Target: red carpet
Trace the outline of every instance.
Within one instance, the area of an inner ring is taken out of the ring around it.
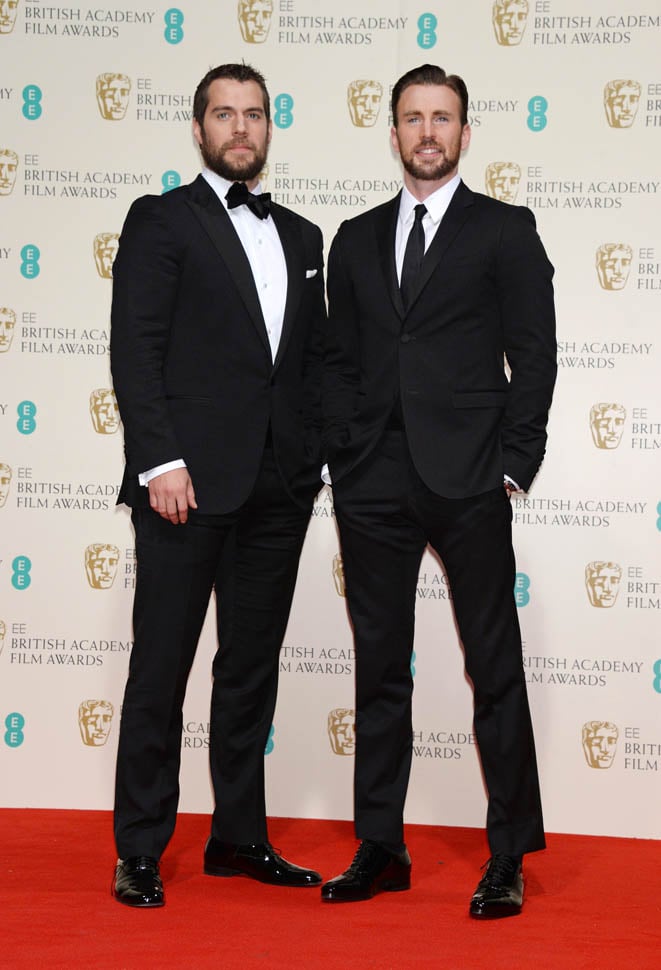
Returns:
[[[167,902],[162,910],[134,911],[115,902],[109,892],[114,859],[109,812],[0,810],[0,967],[7,970],[142,970],[178,968],[228,970],[321,968],[328,970],[408,970],[414,968],[513,970],[644,970],[661,967],[661,841],[549,835],[549,849],[526,858],[526,901],[521,917],[483,923],[468,918],[467,905],[487,853],[483,833],[477,830],[408,826],[406,839],[414,862],[412,891],[381,895],[365,903],[339,905],[321,904],[318,890],[276,889],[242,877],[228,879],[207,877],[201,873],[202,850],[208,829],[207,816],[181,815],[175,837],[162,863]],[[329,879],[347,866],[355,848],[350,823],[273,819],[270,824],[271,841],[292,861],[317,868]]]

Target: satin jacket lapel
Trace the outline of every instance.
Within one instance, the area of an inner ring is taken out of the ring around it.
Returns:
[[[404,318],[404,308],[398,282],[395,258],[395,241],[401,191],[391,202],[378,212],[374,227],[380,258],[382,271],[386,282],[387,291],[399,318]]]
[[[208,235],[227,267],[237,287],[252,322],[267,352],[271,356],[269,341],[256,287],[248,259],[224,207],[202,175],[198,177],[191,187],[190,207]]]
[[[297,312],[301,302],[306,269],[311,267],[305,267],[305,256],[302,241],[295,218],[286,210],[274,204],[271,210],[271,214],[276,226],[284,252],[287,270],[287,292],[283,322],[282,331],[274,364],[274,369],[278,366],[286,349],[288,341],[292,331]]]
[[[424,257],[418,282],[411,301],[411,307],[415,303],[439,263],[470,215],[470,208],[473,204],[473,194],[462,182],[457,188],[435,235]]]

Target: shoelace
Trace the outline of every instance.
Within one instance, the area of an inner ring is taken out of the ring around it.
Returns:
[[[385,851],[376,843],[365,840],[359,847],[349,868],[349,872],[356,874],[369,865],[374,857]]]
[[[491,885],[496,886],[506,884],[511,882],[519,865],[518,861],[506,855],[499,854],[494,856],[482,867],[487,869],[483,878]]]

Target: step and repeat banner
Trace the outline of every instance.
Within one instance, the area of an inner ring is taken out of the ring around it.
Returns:
[[[122,468],[122,431],[109,371],[109,313],[113,263],[123,219],[134,197],[168,191],[196,177],[200,164],[191,134],[192,92],[210,66],[243,59],[265,73],[272,98],[274,134],[264,182],[275,198],[322,226],[327,248],[340,222],[392,197],[400,187],[400,169],[389,148],[389,98],[394,80],[415,65],[432,60],[468,82],[473,140],[460,170],[470,188],[533,210],[556,273],[560,367],[547,456],[530,494],[513,498],[518,573],[515,592],[524,637],[524,659],[536,731],[547,827],[550,831],[648,837],[661,837],[661,319],[661,11],[658,0],[470,0],[463,4],[406,0],[178,0],[179,4],[0,1],[0,805],[109,809],[122,696],[132,644],[131,611],[135,571],[133,535],[127,510],[115,505]],[[267,750],[268,809],[275,816],[351,818],[354,740],[353,653],[331,491],[324,487],[314,507],[281,661],[279,702]],[[471,699],[442,565],[427,553],[418,580],[414,715],[415,755],[406,813],[410,823],[483,826],[486,803],[473,732]],[[210,674],[216,634],[208,616],[186,698],[182,752],[182,810],[202,812],[212,807],[207,763]]]

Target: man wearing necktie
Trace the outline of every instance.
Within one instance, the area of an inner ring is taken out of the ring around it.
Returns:
[[[489,918],[520,913],[523,890],[521,863],[523,854],[545,847],[534,744],[522,663],[522,647],[514,597],[515,567],[512,545],[510,492],[528,489],[544,456],[547,418],[557,369],[552,270],[537,233],[532,213],[473,192],[458,177],[459,158],[470,142],[466,84],[433,64],[407,72],[393,88],[391,142],[404,167],[404,188],[393,200],[342,224],[331,248],[328,274],[329,330],[324,391],[325,437],[356,649],[356,712],[355,821],[360,845],[350,868],[321,888],[324,901],[363,901],[378,892],[409,889],[412,864],[404,843],[403,813],[412,755],[412,656],[416,586],[421,558],[428,542],[443,561],[474,694],[474,724],[488,796],[487,830],[491,859],[469,906],[472,917]]]
[[[178,803],[183,704],[187,681],[211,593],[215,586],[219,647],[214,660],[209,739],[215,808],[204,856],[204,872],[218,876],[242,874],[277,885],[308,886],[321,883],[318,873],[289,864],[268,843],[264,788],[264,755],[276,702],[279,654],[293,595],[299,559],[314,497],[320,486],[320,391],[325,312],[321,231],[314,225],[257,192],[271,136],[270,103],[263,76],[247,65],[227,64],[209,71],[195,92],[193,132],[204,161],[203,173],[191,184],[162,195],[138,198],[127,215],[113,272],[111,368],[124,429],[126,464],[119,500],[131,506],[136,538],[137,569],[134,608],[134,642],[122,712],[116,776],[115,835],[119,858],[112,893],[120,902],[137,907],[161,906],[164,898],[158,863],[174,829]]]

